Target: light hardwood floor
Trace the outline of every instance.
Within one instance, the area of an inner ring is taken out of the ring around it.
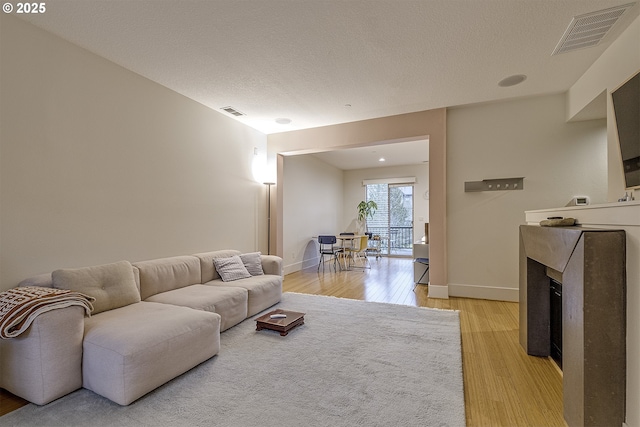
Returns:
[[[412,260],[403,258],[371,259],[372,269],[335,272],[327,268],[319,273],[313,268],[286,275],[284,282],[284,291],[334,296],[338,297],[446,309],[460,310],[466,417],[468,426],[565,426],[562,414],[562,382],[561,375],[553,362],[546,358],[527,356],[518,343],[518,304],[514,303],[462,298],[451,298],[447,300],[427,298],[427,286],[419,285],[414,292]],[[0,416],[23,405],[24,401],[0,390]]]
[[[26,405],[28,402],[14,395],[9,393],[3,389],[0,389],[0,416],[6,414]],[[0,420],[0,426],[2,423],[0,418]]]

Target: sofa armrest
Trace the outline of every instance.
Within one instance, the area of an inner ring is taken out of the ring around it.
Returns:
[[[274,255],[261,255],[262,268],[265,274],[276,275],[283,276],[282,263],[282,258]]]
[[[0,387],[37,405],[43,405],[82,387],[82,344],[84,332],[84,322],[85,308],[78,306],[73,306],[53,310],[40,314],[25,332],[16,338],[0,339]]]

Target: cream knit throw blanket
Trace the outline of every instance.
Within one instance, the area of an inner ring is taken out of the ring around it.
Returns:
[[[74,291],[34,286],[28,286],[10,289],[0,293],[0,338],[5,339],[16,337],[25,331],[39,314],[52,310],[77,305],[84,307],[86,314],[90,316],[95,298]]]

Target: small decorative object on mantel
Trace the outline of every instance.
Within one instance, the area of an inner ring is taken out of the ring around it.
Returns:
[[[551,227],[574,226],[576,222],[576,218],[550,217],[549,218],[540,222],[540,226]]]
[[[634,199],[633,194],[632,194],[625,192],[625,194],[622,198],[618,199],[618,202],[622,202],[633,201]]]

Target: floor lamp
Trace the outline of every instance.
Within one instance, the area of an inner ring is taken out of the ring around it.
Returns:
[[[268,231],[267,240],[267,250],[269,256],[270,254],[270,247],[271,225],[271,186],[276,184],[273,182],[264,182],[263,184],[268,186],[268,202],[267,223],[267,233]]]

